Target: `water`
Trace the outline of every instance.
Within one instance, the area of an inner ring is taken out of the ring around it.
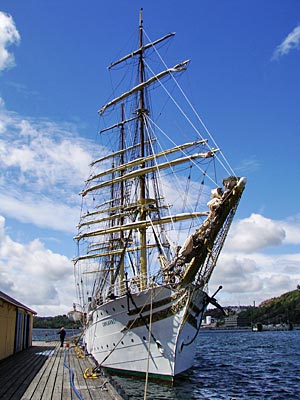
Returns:
[[[170,387],[153,383],[148,383],[147,400],[172,399],[188,400],[195,399],[233,400],[248,399],[290,399],[295,400],[300,398],[300,330],[293,331],[270,331],[262,332],[240,331],[201,331],[198,338],[198,344],[195,359],[194,368],[182,375],[174,387]],[[144,398],[144,381],[138,381],[114,376],[114,380],[124,389],[130,400],[139,400]]]
[[[49,329],[35,328],[33,329],[32,340],[35,341],[58,341],[59,339],[59,329]],[[68,339],[69,338],[76,335],[77,335],[81,332],[79,329],[65,329],[66,333],[65,343]]]

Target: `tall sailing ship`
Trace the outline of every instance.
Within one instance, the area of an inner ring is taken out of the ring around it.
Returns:
[[[150,40],[144,28],[141,10],[139,23],[137,49],[110,65],[109,70],[115,69],[117,73],[124,72],[125,78],[121,83],[133,81],[132,86],[100,108],[99,113],[103,122],[100,133],[103,143],[99,157],[91,165],[91,172],[82,191],[82,207],[77,237],[78,254],[74,261],[77,293],[79,302],[69,314],[70,318],[83,320],[83,340],[87,350],[101,367],[133,375],[146,374],[150,377],[173,381],[174,377],[192,366],[197,337],[205,310],[210,302],[217,303],[208,293],[208,284],[247,181],[236,176],[204,125],[203,129],[209,137],[204,138],[200,132],[201,119],[177,81],[188,67],[189,61],[181,62],[172,67],[167,67],[160,53],[175,34],[171,33],[155,41]],[[188,117],[186,110],[175,98],[176,90],[195,117]],[[217,166],[221,167],[222,174],[218,176]],[[157,92],[157,101],[150,97]],[[164,114],[170,120],[166,123],[163,119]],[[133,66],[135,73],[129,72]]]

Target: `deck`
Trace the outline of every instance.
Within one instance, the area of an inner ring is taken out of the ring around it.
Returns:
[[[60,348],[58,342],[34,342],[32,347],[0,361],[0,400],[73,400],[77,399],[84,400],[122,400],[123,398],[117,392],[112,385],[109,378],[101,376],[92,379],[92,369],[95,365],[90,357],[86,357],[83,353],[73,346]],[[89,368],[85,378],[83,373]]]

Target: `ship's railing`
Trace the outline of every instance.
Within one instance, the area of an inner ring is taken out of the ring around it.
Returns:
[[[132,294],[158,286],[157,280],[158,274],[146,276],[141,274],[133,277],[126,277],[122,282],[118,282],[114,284],[107,285],[105,289],[98,295],[93,298],[89,298],[89,307],[88,307],[90,311],[113,299],[124,295],[128,292],[132,293]]]

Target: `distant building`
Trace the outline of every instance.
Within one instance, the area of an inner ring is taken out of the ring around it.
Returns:
[[[0,360],[29,347],[32,345],[32,335],[33,317],[37,313],[4,293],[0,291]]]
[[[235,315],[232,315],[225,317],[224,322],[224,327],[229,328],[245,327],[246,326],[250,324],[249,318],[242,317],[237,314],[233,314]]]
[[[215,327],[216,325],[216,319],[209,315],[207,315],[202,322],[202,327],[206,327],[208,328]]]

